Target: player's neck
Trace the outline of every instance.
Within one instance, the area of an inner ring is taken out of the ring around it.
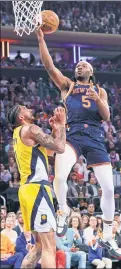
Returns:
[[[84,79],[82,80],[77,80],[77,83],[81,85],[90,85],[89,80],[90,79]]]

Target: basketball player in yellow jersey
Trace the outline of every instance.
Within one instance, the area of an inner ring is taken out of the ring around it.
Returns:
[[[22,263],[21,268],[34,268],[41,257],[42,268],[56,268],[56,260],[55,256],[56,252],[56,248],[54,236],[54,232],[56,231],[56,226],[55,215],[50,185],[48,181],[48,160],[47,155],[46,148],[50,149],[58,153],[63,153],[65,149],[66,136],[65,127],[65,111],[62,107],[55,109],[54,115],[49,122],[52,128],[52,135],[45,134],[38,126],[33,124],[34,120],[33,114],[31,109],[28,109],[24,106],[16,105],[10,109],[8,115],[8,119],[11,125],[15,126],[13,136],[13,143],[16,161],[18,166],[19,171],[21,180],[21,185],[19,189],[19,197],[20,205],[23,217],[25,231],[34,231],[35,239],[36,244],[24,259]]]

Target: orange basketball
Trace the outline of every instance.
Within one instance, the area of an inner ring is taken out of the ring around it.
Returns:
[[[59,19],[56,13],[50,10],[45,10],[41,12],[42,18],[42,24],[41,28],[42,30],[45,34],[49,34],[54,32],[58,29],[59,23]]]

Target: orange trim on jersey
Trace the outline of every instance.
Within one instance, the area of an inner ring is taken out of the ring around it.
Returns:
[[[66,140],[66,144],[68,144],[74,151],[76,155],[76,159],[78,160],[78,156],[76,151],[74,147],[67,141]]]
[[[105,163],[100,163],[89,165],[86,167],[89,168],[95,166],[108,165],[112,163],[108,162],[103,162]]]
[[[75,83],[76,82],[72,82],[72,84],[71,84],[69,89],[67,93],[63,99],[65,102],[67,98],[71,93],[74,87]]]

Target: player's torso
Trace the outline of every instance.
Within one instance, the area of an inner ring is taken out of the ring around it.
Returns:
[[[97,105],[95,101],[88,98],[88,97],[86,94],[90,86],[88,85],[83,85],[75,84],[71,94],[67,97],[65,103],[67,111],[67,124],[71,125],[81,123],[87,124],[95,126],[99,126],[100,124],[101,118],[99,114]],[[95,90],[98,94],[98,91],[97,87],[94,87]]]
[[[32,182],[36,182],[37,183],[41,181],[42,180],[48,180],[48,160],[47,153],[46,149],[38,145],[37,145],[34,147],[24,145],[20,138],[20,133],[21,127],[19,127],[14,130],[13,139],[13,144],[15,156],[19,171],[21,180],[21,184]]]

